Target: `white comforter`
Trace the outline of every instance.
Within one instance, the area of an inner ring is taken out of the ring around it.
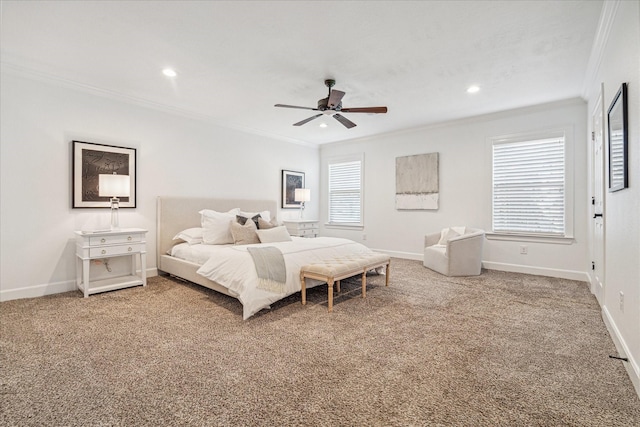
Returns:
[[[245,320],[264,308],[268,308],[272,303],[301,290],[301,285],[299,276],[300,268],[304,265],[332,258],[338,258],[348,255],[371,253],[370,249],[363,245],[346,239],[325,237],[313,238],[300,238],[292,237],[293,241],[276,243],[249,245],[235,245],[214,247],[209,258],[200,268],[197,273],[226,287],[236,293],[243,306],[243,319]],[[258,278],[252,258],[246,248],[254,246],[270,246],[278,248],[283,253],[286,269],[285,293],[276,293],[257,288]],[[312,287],[315,283],[309,283],[307,287]]]

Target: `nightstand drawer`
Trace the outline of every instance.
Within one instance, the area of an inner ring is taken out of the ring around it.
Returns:
[[[317,222],[309,222],[307,223],[299,223],[297,226],[299,230],[313,229],[317,229],[318,227],[318,226]]]
[[[129,245],[108,246],[91,248],[89,250],[89,258],[97,258],[111,256],[124,255],[131,254],[135,254],[143,251],[143,244],[133,244]]]
[[[104,235],[102,236],[89,236],[89,246],[96,246],[116,244],[130,243],[139,242],[142,240],[142,234],[133,233],[133,234]]]
[[[306,229],[299,229],[298,232],[298,236],[300,236],[317,235],[318,231],[316,228],[310,228]]]

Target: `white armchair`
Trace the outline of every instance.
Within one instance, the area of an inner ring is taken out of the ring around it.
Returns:
[[[460,235],[460,228],[454,227],[450,229],[445,229],[438,233],[430,234],[425,236],[424,260],[423,263],[424,266],[447,276],[472,276],[481,274],[482,249],[485,236],[485,230],[469,228],[465,228],[463,233]]]

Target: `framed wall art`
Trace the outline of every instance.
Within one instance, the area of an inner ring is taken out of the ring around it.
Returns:
[[[282,209],[300,209],[300,202],[295,202],[295,189],[300,188],[305,188],[305,174],[302,172],[298,172],[286,170],[282,170]]]
[[[396,157],[396,210],[437,210],[439,205],[439,157],[438,153],[424,154],[400,157]]]
[[[129,197],[120,197],[119,207],[124,208],[136,208],[136,149],[78,141],[72,141],[73,146],[72,163],[72,208],[111,208],[110,197],[100,197],[99,192],[99,174],[106,174],[128,175],[130,179]]]
[[[627,99],[627,83],[622,83],[609,108],[608,113],[608,127],[609,171],[609,192],[613,192],[621,190],[628,187],[628,122]]]

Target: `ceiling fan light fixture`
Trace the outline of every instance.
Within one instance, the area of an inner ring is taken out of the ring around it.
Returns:
[[[326,123],[322,122],[323,123],[320,123],[319,127],[322,128],[326,128],[328,125]]]
[[[310,110],[319,112],[318,114],[301,121],[293,124],[293,126],[301,126],[323,115],[330,115],[348,129],[355,127],[356,124],[339,113],[363,113],[378,114],[387,112],[387,107],[370,107],[344,108],[342,105],[342,99],[346,93],[332,88],[335,84],[335,80],[331,79],[327,79],[324,84],[330,89],[327,97],[319,100],[316,108],[284,104],[275,104],[274,107]],[[325,122],[319,126],[323,127],[327,126]]]

